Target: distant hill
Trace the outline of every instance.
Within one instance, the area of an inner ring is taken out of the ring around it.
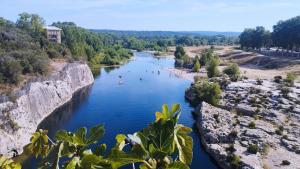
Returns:
[[[105,33],[109,33],[122,36],[130,36],[145,37],[164,36],[216,36],[220,35],[221,36],[228,36],[226,37],[239,36],[240,34],[240,32],[226,32],[208,31],[136,31],[122,30],[118,30],[100,29],[91,29],[91,31]]]

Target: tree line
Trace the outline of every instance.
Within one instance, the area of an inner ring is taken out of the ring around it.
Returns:
[[[62,43],[60,44],[48,41],[43,28],[45,20],[37,14],[21,13],[16,22],[13,22],[0,17],[0,83],[18,84],[25,75],[44,75],[48,73],[49,66],[49,62],[51,59],[62,58],[69,61],[80,60],[87,61],[92,69],[97,68],[102,64],[111,65],[121,64],[122,63],[133,55],[131,51],[123,47],[118,37],[108,34],[92,32],[83,28],[79,27],[75,24],[71,22],[58,22],[51,24],[62,29]]]
[[[300,51],[300,16],[298,16],[284,21],[280,21],[275,25],[273,27],[273,32],[266,30],[263,26],[259,26],[253,29],[252,28],[248,28],[243,31],[239,37],[240,39],[240,44],[242,48],[251,49],[259,49],[263,47],[265,48],[276,47],[287,50]]]

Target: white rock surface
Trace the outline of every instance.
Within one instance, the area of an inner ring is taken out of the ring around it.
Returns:
[[[31,135],[35,132],[39,124],[42,120],[53,112],[57,108],[69,101],[74,93],[78,90],[93,83],[94,79],[92,74],[87,64],[77,63],[71,63],[66,65],[63,69],[47,77],[30,82],[20,89],[15,92],[16,99],[13,101],[8,101],[0,103],[0,154],[8,156],[12,156],[12,150],[16,150],[19,154],[22,152],[25,145],[29,143]]]
[[[239,116],[232,112],[212,106],[204,102],[203,102],[200,110],[196,111],[197,116],[197,125],[200,132],[202,142],[208,153],[218,162],[221,167],[226,169],[232,168],[228,157],[234,155],[240,156],[241,160],[239,168],[246,169],[282,168],[289,169],[297,169],[300,165],[300,153],[299,149],[300,145],[299,136],[300,127],[298,122],[294,121],[293,125],[284,125],[283,135],[279,135],[274,131],[278,129],[276,125],[263,119],[255,119],[254,117],[246,116]],[[252,154],[247,151],[248,146],[254,144],[258,146],[258,151],[256,154]],[[253,129],[248,126],[250,122],[254,122],[256,125]],[[287,160],[291,163],[288,165],[283,165],[283,160]],[[230,151],[229,146],[234,146],[234,151]],[[233,135],[233,130],[236,133]],[[268,148],[266,150],[266,144]]]

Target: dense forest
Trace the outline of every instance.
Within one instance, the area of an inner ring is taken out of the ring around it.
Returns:
[[[259,48],[266,47],[264,48],[276,47],[287,50],[300,51],[300,16],[298,16],[284,21],[280,21],[275,25],[273,27],[273,32],[268,31],[264,27],[260,26],[259,26],[254,29],[246,29],[241,33],[240,38],[240,44],[242,48],[261,49]]]
[[[81,28],[70,22],[59,22],[52,24],[62,29],[62,44],[50,42],[46,39],[43,27],[45,23],[44,19],[35,14],[22,13],[16,22],[9,21],[3,18],[0,18],[0,83],[5,83],[18,84],[22,79],[23,75],[43,75],[47,74],[49,67],[48,67],[50,59],[62,58],[69,61],[78,60],[84,60],[88,62],[92,68],[98,67],[102,64],[113,65],[119,64],[130,58],[133,55],[131,51],[120,46],[116,37],[108,34],[103,34],[97,33]]]
[[[106,30],[91,30],[95,32],[107,33],[121,38],[124,47],[137,50],[151,49],[161,51],[165,51],[168,46],[190,46],[211,45],[231,45],[238,44],[239,39],[238,38],[239,33],[233,32],[181,32],[159,31],[128,31]]]

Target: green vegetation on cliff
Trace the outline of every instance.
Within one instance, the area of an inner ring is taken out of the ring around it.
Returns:
[[[16,23],[0,18],[0,83],[11,83],[18,84],[22,78],[23,75],[44,75],[48,73],[50,59],[64,59],[69,61],[78,60],[82,60],[87,61],[92,68],[98,67],[102,64],[111,65],[121,64],[133,55],[129,49],[126,49],[118,43],[118,38],[108,34],[103,34],[92,32],[83,28],[81,28],[70,22],[62,22],[53,23],[53,25],[62,29],[62,44],[51,42],[47,40],[43,28],[45,22],[43,18],[35,14],[21,13]]]

